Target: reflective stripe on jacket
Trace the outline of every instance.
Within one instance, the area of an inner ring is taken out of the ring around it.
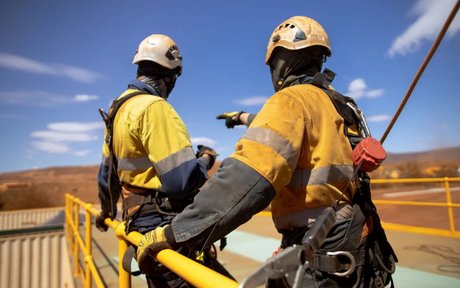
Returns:
[[[192,149],[189,134],[183,122],[171,105],[162,98],[157,96],[147,94],[133,97],[122,106],[115,117],[114,124],[113,149],[118,161],[118,175],[120,180],[131,185],[148,189],[159,189],[162,185],[160,177],[187,162],[193,159],[193,166],[196,166],[196,156]],[[103,164],[109,155],[108,147],[104,142],[103,149]],[[130,94],[136,90],[128,88],[120,97]]]
[[[286,88],[278,92],[268,100],[251,124],[249,128],[236,145],[236,150],[231,156],[246,164],[258,172],[272,184],[276,191],[276,195],[272,202],[272,215],[277,229],[289,229],[293,227],[302,227],[308,225],[308,218],[317,216],[319,207],[329,206],[333,204],[334,199],[339,199],[353,173],[353,165],[350,158],[351,148],[349,141],[344,133],[344,121],[325,92],[311,84],[302,84]],[[347,189],[342,199],[346,202],[350,202],[357,183],[353,182]]]

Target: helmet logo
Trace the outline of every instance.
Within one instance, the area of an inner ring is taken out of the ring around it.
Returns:
[[[277,33],[274,37],[273,35],[272,42],[276,43],[277,42],[281,39],[281,36],[278,34]]]

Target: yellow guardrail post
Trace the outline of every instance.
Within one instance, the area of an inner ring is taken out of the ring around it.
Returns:
[[[75,266],[75,272],[74,277],[76,277],[80,276],[79,254],[79,245],[77,240],[76,240],[79,236],[80,235],[79,230],[79,205],[75,200],[79,200],[76,197],[74,200],[74,214],[75,212],[74,219],[74,232],[73,237],[75,240],[74,248]]]
[[[449,178],[447,177],[444,178],[446,192],[446,196],[447,204],[449,205],[448,210],[449,217],[450,229],[453,234],[455,233],[455,229],[453,212],[451,198],[449,183]]]
[[[67,218],[69,238],[70,246],[70,253],[74,253],[74,243],[75,245],[73,234],[74,236],[73,225],[73,209],[74,211],[73,197],[74,196],[70,195],[68,197],[68,206],[66,218]]]
[[[68,215],[69,209],[69,195],[67,192],[65,195],[65,210],[64,208],[65,216],[65,227],[67,239],[70,243],[69,223]]]
[[[123,269],[122,264],[124,255],[130,244],[124,237],[125,235],[124,229],[124,225],[117,225],[116,229],[115,230],[116,236],[118,237],[119,249],[119,287],[128,288],[132,287],[131,286],[131,275]]]
[[[92,208],[92,204],[89,203],[85,205],[86,216],[85,214],[85,223],[86,229],[85,234],[85,238],[86,254],[85,258],[86,266],[86,270],[85,277],[86,283],[85,287],[87,288],[91,288],[92,284],[91,271],[89,262],[92,261],[92,226],[91,213],[88,211]]]

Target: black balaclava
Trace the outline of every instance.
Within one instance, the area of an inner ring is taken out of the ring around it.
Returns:
[[[141,61],[138,66],[137,75],[137,79],[143,82],[150,87],[156,91],[162,98],[167,99],[169,95],[172,91],[175,85],[177,77],[180,72],[176,69],[169,69],[158,64],[154,62],[148,61]]]
[[[289,86],[296,80],[308,76],[313,76],[318,72],[320,72],[322,67],[324,50],[321,46],[314,46],[298,50],[289,50],[282,47],[279,47],[274,50],[269,62],[273,85],[275,92]]]

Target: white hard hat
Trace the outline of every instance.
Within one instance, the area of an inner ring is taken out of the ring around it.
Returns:
[[[172,39],[165,35],[157,34],[153,34],[143,40],[140,44],[137,50],[132,63],[137,64],[142,61],[151,61],[169,69],[177,69],[180,76],[182,68],[182,57],[176,44]]]

